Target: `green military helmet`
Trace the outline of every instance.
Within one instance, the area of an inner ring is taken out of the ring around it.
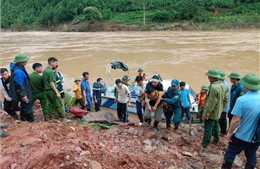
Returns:
[[[139,72],[143,72],[144,71],[143,68],[139,68],[138,71]]]
[[[82,81],[81,80],[80,78],[75,78],[74,82],[78,81]]]
[[[220,80],[225,80],[226,78],[226,77],[224,72],[220,70],[219,73],[221,77]]]
[[[260,77],[257,75],[253,74],[249,73],[251,74],[246,74],[240,81],[241,84],[245,87],[252,90],[260,90]]]
[[[204,75],[208,75],[207,76],[219,79],[221,79],[221,77],[218,70],[214,69],[212,69],[208,70],[208,72]]]
[[[204,85],[203,86],[202,84],[201,89],[204,90],[208,91],[209,90],[208,86]]]
[[[241,78],[239,73],[235,72],[233,72],[227,77],[234,79],[240,79]]]
[[[16,55],[14,61],[14,62],[18,63],[23,62],[27,62],[29,59],[30,58],[26,55],[22,53],[20,53]]]
[[[122,78],[122,81],[129,81],[130,79],[128,75],[124,75]]]

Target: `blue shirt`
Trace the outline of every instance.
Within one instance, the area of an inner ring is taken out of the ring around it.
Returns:
[[[229,102],[230,102],[229,112],[232,112],[232,110],[236,102],[237,98],[243,95],[244,95],[244,93],[243,86],[239,83],[235,84],[234,83],[231,87],[230,93],[229,97],[230,96]]]
[[[81,87],[82,93],[84,89],[86,93],[87,98],[88,97],[91,97],[91,90],[89,81],[87,81],[83,78],[81,81]]]
[[[26,69],[22,66],[18,65],[15,66],[14,75],[14,81],[21,86],[22,86],[25,81],[25,80],[27,77],[26,73],[22,70]]]
[[[99,85],[96,81],[93,85],[93,98],[95,95],[96,99],[100,99],[101,98],[102,92],[101,85]]]
[[[228,94],[228,98],[229,97],[230,89],[230,87],[227,81],[225,80],[223,80],[223,82],[227,88],[227,90],[226,90]],[[222,112],[226,112],[226,114],[229,110],[229,103],[230,99],[228,99],[228,101],[224,108],[223,108]]]
[[[168,87],[168,88],[165,94],[164,95],[162,100],[168,104],[172,106],[172,108],[181,108],[180,97],[181,99],[181,93],[179,89],[177,89],[174,91],[173,92],[172,87]]]
[[[188,99],[189,95],[189,90],[188,89],[184,89],[182,92],[180,89],[181,95],[181,100],[183,108],[188,108],[186,107],[190,106],[190,103]]]
[[[234,116],[239,116],[241,119],[236,131],[235,132],[235,136],[240,139],[247,142],[251,142],[252,140],[253,135],[256,129],[258,122],[260,118],[260,91],[250,91],[245,94],[245,95],[238,98],[234,107],[231,114],[236,115]]]

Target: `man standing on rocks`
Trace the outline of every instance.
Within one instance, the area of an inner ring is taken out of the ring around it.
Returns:
[[[136,109],[138,117],[140,121],[140,123],[143,123],[144,122],[143,117],[142,109],[143,109],[145,102],[144,104],[145,95],[145,91],[144,93],[146,85],[145,83],[144,85],[143,77],[141,76],[136,76],[135,82],[136,80],[136,86],[135,84],[134,89],[136,96]]]
[[[191,117],[190,110],[192,107],[192,106],[189,94],[189,90],[187,89],[185,89],[186,83],[182,81],[181,83],[180,81],[180,85],[181,99],[182,108],[181,121],[184,116],[185,113],[186,115],[186,117],[188,121],[188,124],[191,125]]]
[[[95,105],[95,110],[96,112],[100,111],[101,104],[102,100],[102,88],[101,90],[103,80],[101,79],[103,78],[98,78],[96,82],[94,82],[93,87],[93,97]]]
[[[231,113],[234,106],[236,102],[237,98],[238,98],[243,95],[244,95],[244,93],[243,86],[239,83],[240,77],[239,73],[233,72],[228,76],[230,79],[230,81],[232,84],[230,92],[230,106],[228,114],[229,122],[230,125],[233,115]]]
[[[8,71],[6,68],[1,68],[0,70],[1,76],[0,81],[0,85],[2,89],[2,91],[4,95],[4,110],[14,119],[18,120],[18,116],[15,111],[12,107],[12,99],[9,95],[10,78],[10,74],[9,76]]]
[[[13,104],[13,108],[17,106],[19,101],[21,103],[20,118],[22,121],[35,122],[33,114],[33,108],[32,110],[34,96],[27,71],[26,72],[25,67],[29,58],[27,55],[20,53],[16,55],[14,60],[15,64],[13,68],[11,69],[10,86],[9,94],[13,101],[12,104]]]
[[[55,77],[54,72],[53,70],[58,66],[58,62],[57,58],[53,57],[49,57],[51,58],[48,58],[48,65],[43,72],[43,75],[44,87],[46,91],[47,96],[49,105],[48,113],[49,113],[48,117],[50,120],[54,119],[55,111],[57,111],[58,115],[59,118],[63,120],[65,117],[64,111],[63,108],[61,96],[56,86],[56,81]]]
[[[202,153],[204,148],[206,148],[209,144],[211,140],[212,135],[212,131],[213,133],[214,138],[213,143],[218,144],[219,142],[219,134],[220,136],[219,128],[219,124],[218,119],[219,119],[223,109],[226,104],[228,100],[226,92],[226,88],[223,84],[223,82],[219,80],[221,77],[218,70],[214,69],[210,69],[205,75],[207,75],[210,82],[209,90],[207,94],[204,108],[203,112],[204,118],[204,134],[201,148],[199,153]]]
[[[238,98],[235,104],[231,113],[233,116],[227,136],[229,143],[228,147],[224,156],[224,162],[222,165],[221,169],[231,169],[234,160],[236,155],[243,151],[244,151],[247,159],[246,162],[245,169],[254,169],[257,163],[256,152],[260,145],[260,142],[256,142],[253,138],[256,129],[260,122],[260,77],[254,74],[247,74],[239,81],[244,87],[245,95]]]
[[[115,102],[117,102],[117,112],[119,120],[124,122],[124,123],[128,122],[127,104],[128,101],[128,106],[132,105],[131,104],[131,94],[127,86],[121,83],[123,82],[119,79],[118,78],[115,82],[116,86],[116,93]]]
[[[178,90],[179,82],[179,81],[175,79],[173,81],[172,79],[171,85],[167,90],[163,97],[162,101],[167,104],[167,108],[164,113],[166,118],[166,128],[169,129],[170,129],[172,115],[174,114],[173,123],[174,121],[174,130],[177,130],[180,123],[181,111],[181,93],[179,89]]]
[[[151,114],[152,112],[155,113],[155,119],[152,130],[155,132],[159,131],[158,130],[157,126],[161,120],[161,116],[163,111],[162,99],[163,93],[163,86],[159,79],[160,78],[156,75],[154,75],[151,80],[146,86],[145,93],[146,91],[145,98],[146,106],[144,116],[144,118],[146,122],[146,126],[149,127],[151,122]]]
[[[84,104],[89,112],[90,110],[91,112],[92,99],[91,90],[89,80],[89,72],[83,72],[82,75],[83,77],[81,81],[81,87],[82,95],[84,100]]]

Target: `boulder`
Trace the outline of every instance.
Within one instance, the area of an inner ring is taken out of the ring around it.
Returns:
[[[83,116],[83,119],[91,123],[96,123],[109,124],[113,123],[113,122],[115,119],[115,117],[113,113],[109,112],[105,112],[99,111],[101,112],[91,112],[86,115]]]

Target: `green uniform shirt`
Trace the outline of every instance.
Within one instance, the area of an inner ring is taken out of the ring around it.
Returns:
[[[51,67],[47,66],[43,72],[43,76],[44,86],[45,90],[49,90],[51,89],[52,91],[52,88],[50,84],[50,82],[54,82],[52,83],[56,84],[56,81],[53,70]]]
[[[44,86],[43,77],[36,72],[32,72],[34,73],[29,74],[30,81],[33,91],[34,94],[37,94],[42,92],[43,90],[44,92]]]
[[[204,107],[203,114],[204,115],[208,116],[208,118],[213,120],[217,120],[219,119],[223,109],[226,104],[228,100],[228,94],[225,86],[222,81],[215,81],[210,84],[208,93],[207,93]]]

